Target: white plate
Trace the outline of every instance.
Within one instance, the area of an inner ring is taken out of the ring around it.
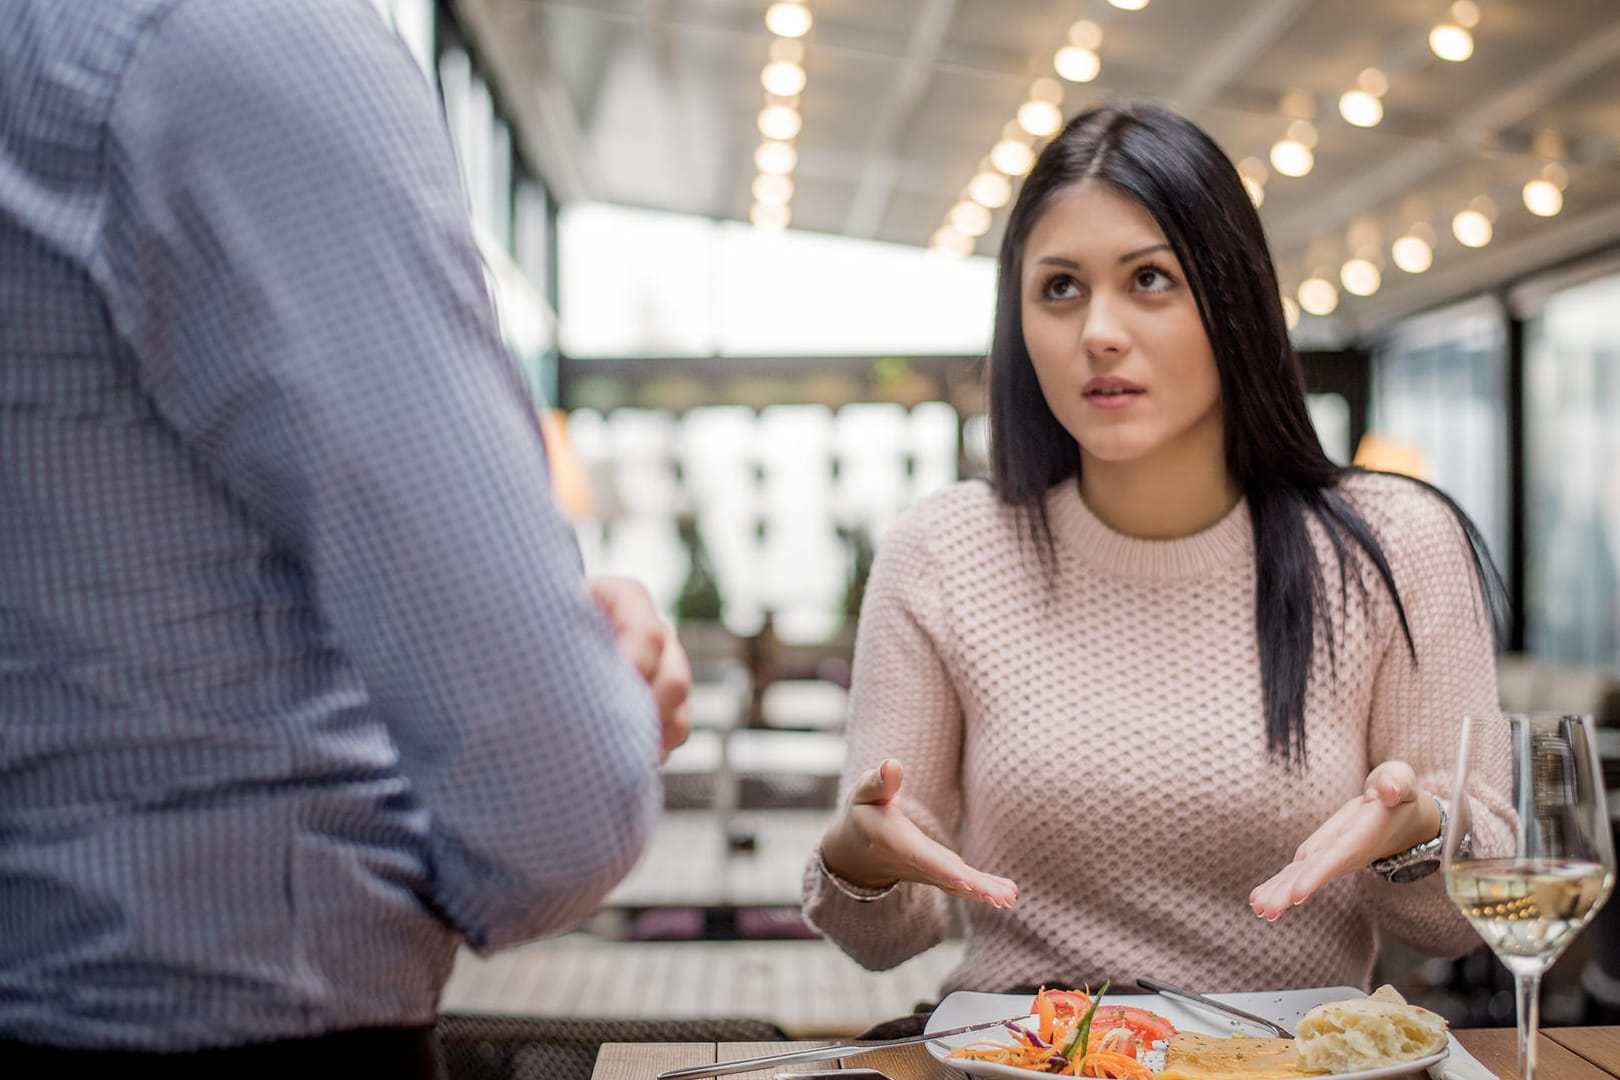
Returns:
[[[1350,987],[1328,987],[1303,990],[1209,995],[1231,1005],[1281,1023],[1292,1031],[1308,1009],[1325,1002],[1365,996],[1362,992]],[[1103,1000],[1103,1005],[1134,1005],[1164,1016],[1179,1030],[1224,1036],[1235,1034],[1269,1037],[1274,1033],[1187,1003],[1155,995],[1108,995]],[[931,1016],[925,1030],[932,1032],[1013,1016],[1029,1008],[1033,995],[1008,995],[958,991],[948,995]],[[949,1066],[971,1075],[1026,1080],[1039,1073],[1011,1066],[947,1057],[950,1049],[982,1040],[1002,1041],[994,1028],[924,1044],[932,1055]],[[1446,1059],[1447,1049],[1434,1055],[1388,1067],[1334,1075],[1322,1080],[1381,1080],[1421,1071]]]

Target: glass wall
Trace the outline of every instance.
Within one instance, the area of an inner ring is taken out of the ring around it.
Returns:
[[[1368,464],[1366,452],[1376,445],[1381,455],[1411,464],[1400,471],[1412,471],[1450,494],[1478,525],[1500,567],[1508,573],[1509,455],[1507,404],[1507,314],[1494,300],[1478,300],[1406,322],[1375,347],[1368,437],[1358,458]]]
[[[1620,274],[1558,292],[1545,300],[1526,324],[1525,394],[1527,455],[1526,586],[1527,646],[1534,655],[1572,663],[1612,666],[1620,660],[1620,326],[1614,315],[1620,308]]]

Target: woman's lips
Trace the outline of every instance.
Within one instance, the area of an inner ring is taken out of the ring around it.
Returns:
[[[1082,387],[1082,395],[1089,404],[1102,409],[1119,409],[1128,407],[1146,393],[1141,388],[1123,379],[1115,377],[1103,377],[1090,380]]]

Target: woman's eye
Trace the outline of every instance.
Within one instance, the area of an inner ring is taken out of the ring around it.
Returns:
[[[1060,275],[1049,280],[1043,291],[1048,299],[1071,299],[1080,295],[1080,288],[1077,282],[1071,277]]]
[[[1156,267],[1144,267],[1135,272],[1135,285],[1144,291],[1159,292],[1169,288],[1172,283],[1171,277],[1164,271]]]

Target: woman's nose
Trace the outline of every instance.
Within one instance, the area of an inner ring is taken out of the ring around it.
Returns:
[[[1122,354],[1128,348],[1129,340],[1120,300],[1099,293],[1094,295],[1087,309],[1086,318],[1081,330],[1081,343],[1086,352],[1094,356],[1101,357]]]

